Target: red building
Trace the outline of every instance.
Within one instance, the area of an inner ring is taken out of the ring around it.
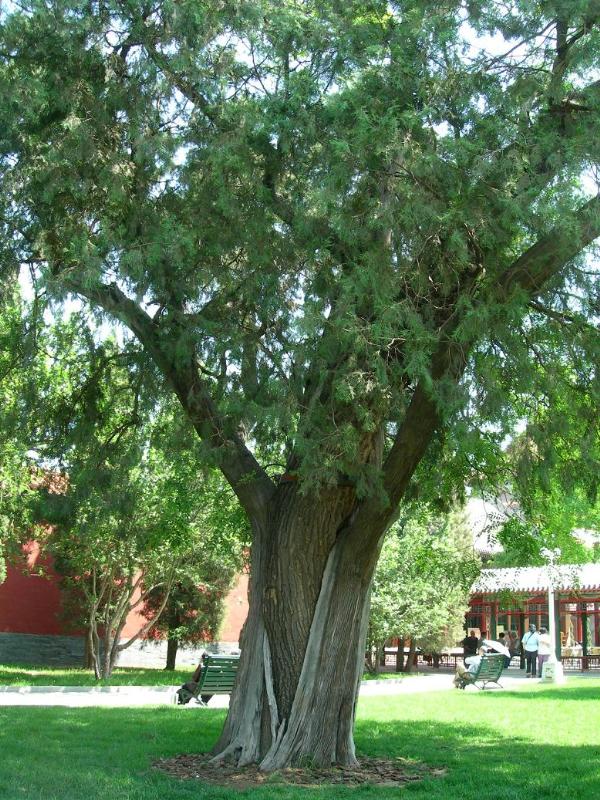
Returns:
[[[483,570],[480,577],[473,587],[466,622],[467,627],[486,632],[489,638],[496,639],[501,632],[513,631],[520,641],[531,622],[538,627],[554,628],[561,635],[557,636],[557,656],[566,668],[587,670],[600,668],[600,564],[593,563],[581,565],[562,565],[555,567],[537,567],[494,569]],[[549,590],[554,593],[555,620],[549,619]]]

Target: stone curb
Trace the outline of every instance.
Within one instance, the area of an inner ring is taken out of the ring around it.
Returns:
[[[179,689],[179,685],[175,686],[137,686],[131,685],[109,686],[84,686],[70,685],[66,686],[52,685],[0,685],[0,693],[33,694],[64,693],[99,694],[118,694],[134,696],[140,694],[155,693],[160,695],[174,693]],[[401,679],[383,679],[381,680],[370,680],[361,682],[361,687],[388,685],[389,686],[396,686],[405,682]]]
[[[47,685],[49,686],[35,685],[26,686],[20,685],[0,685],[0,693],[36,694],[61,693],[104,694],[113,694],[134,695],[153,693],[160,694],[174,694],[180,686],[88,686],[65,686]]]

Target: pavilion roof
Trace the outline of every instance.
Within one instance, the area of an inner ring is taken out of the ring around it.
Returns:
[[[559,565],[552,567],[531,567],[484,569],[471,588],[471,593],[493,594],[502,591],[511,591],[525,593],[541,592],[548,591],[551,582],[555,589],[565,591],[587,591],[600,589],[600,564],[589,563],[581,565]]]

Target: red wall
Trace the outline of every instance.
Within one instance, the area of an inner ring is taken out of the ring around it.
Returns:
[[[242,574],[238,576],[236,584],[226,597],[225,604],[225,617],[217,638],[222,642],[239,642],[239,635],[248,613],[248,574]]]
[[[60,622],[61,599],[56,579],[56,574],[49,559],[40,557],[37,543],[30,543],[27,547],[27,565],[31,570],[43,568],[46,577],[26,573],[9,565],[5,582],[0,585],[0,632],[49,635],[72,634],[72,630],[66,631]],[[241,629],[248,612],[247,592],[248,586],[248,576],[242,573],[226,599],[225,617],[217,640],[224,642],[238,642]],[[126,638],[133,635],[147,622],[146,618],[134,611],[129,615],[122,637]]]
[[[63,633],[58,617],[60,609],[60,593],[56,582],[46,577],[34,574],[28,574],[14,567],[8,566],[6,581],[0,585],[0,632],[57,635]],[[44,573],[54,578],[56,574],[47,559],[40,558],[38,544],[30,543],[26,549],[27,565],[30,569],[43,568]]]

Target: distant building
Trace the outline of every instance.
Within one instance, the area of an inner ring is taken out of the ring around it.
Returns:
[[[484,569],[471,589],[470,608],[466,618],[466,627],[487,632],[488,638],[495,639],[502,632],[513,631],[520,640],[531,623],[549,628],[554,625],[561,635],[557,637],[557,657],[561,658],[566,668],[600,670],[600,564],[591,563],[580,565],[562,565],[550,568],[539,567]],[[556,620],[550,620],[548,616],[548,592],[551,588],[555,594]]]

